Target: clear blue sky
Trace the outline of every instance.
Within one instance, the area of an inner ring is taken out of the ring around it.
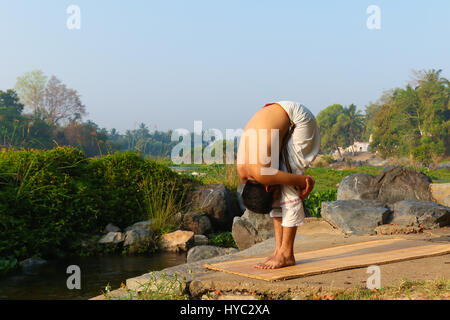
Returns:
[[[181,128],[193,130],[193,120],[203,120],[204,128],[242,128],[254,112],[265,103],[280,100],[290,100],[302,102],[317,115],[320,110],[333,103],[349,104],[354,102],[361,109],[371,101],[376,101],[384,90],[405,85],[410,79],[412,69],[443,69],[443,76],[449,78],[450,64],[450,0],[415,1],[407,0],[386,1],[370,0],[335,1],[197,0],[124,1],[110,0],[0,0],[0,90],[14,87],[17,76],[34,69],[41,69],[48,75],[54,74],[69,86],[79,91],[89,114],[87,118],[109,129],[114,127],[121,132],[135,128],[141,122],[158,129]],[[81,8],[81,30],[68,30],[66,9],[73,3]],[[381,8],[381,30],[368,30],[366,8],[373,4]]]

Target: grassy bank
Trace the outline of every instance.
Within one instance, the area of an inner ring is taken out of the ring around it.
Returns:
[[[63,254],[87,254],[88,249],[94,249],[98,238],[91,238],[104,232],[103,228],[109,223],[115,224],[122,229],[138,221],[154,218],[157,233],[170,225],[172,216],[183,206],[183,201],[186,190],[194,181],[172,171],[166,166],[154,161],[142,159],[138,154],[130,152],[119,153],[92,159],[87,158],[84,153],[74,148],[64,147],[47,151],[29,150],[3,150],[0,154],[0,273],[16,266],[18,261],[31,257],[53,258]]]

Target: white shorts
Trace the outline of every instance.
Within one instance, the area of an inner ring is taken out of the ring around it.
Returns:
[[[284,109],[295,126],[294,131],[284,147],[287,148],[288,160],[293,174],[303,175],[306,170],[318,154],[320,147],[320,135],[316,120],[312,113],[305,107],[299,103],[287,101],[282,101],[277,103]],[[279,207],[276,205],[270,213],[270,217],[282,217],[282,227],[295,227],[304,223],[305,215],[305,211],[303,201],[298,195],[295,186],[282,186],[281,187],[281,195],[279,201]],[[281,155],[279,170],[288,172],[286,165],[286,159]]]

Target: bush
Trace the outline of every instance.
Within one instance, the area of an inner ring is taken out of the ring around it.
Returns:
[[[214,235],[209,239],[208,243],[211,245],[220,247],[231,248],[229,247],[237,248],[237,246],[232,236],[232,232],[222,232],[224,233],[219,233]]]
[[[332,189],[330,189],[330,190],[318,192],[312,192],[309,196],[304,202],[306,208],[312,216],[319,218],[321,217],[321,205],[323,201],[336,201],[337,197],[337,191]]]
[[[155,199],[155,193],[163,204],[167,197],[181,205],[185,188],[189,186],[190,181],[175,173],[165,166],[152,161],[142,159],[138,154],[130,152],[120,153],[90,160],[78,149],[67,147],[47,151],[27,150],[0,152],[0,270],[4,270],[14,264],[14,259],[20,260],[32,256],[51,258],[61,252],[79,253],[83,251],[82,240],[100,232],[107,223],[113,223],[123,228],[138,221],[153,218],[146,209],[147,199]],[[147,184],[148,193],[141,192],[144,180]]]

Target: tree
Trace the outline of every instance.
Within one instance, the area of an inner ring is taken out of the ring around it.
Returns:
[[[14,87],[19,97],[21,102],[34,113],[37,114],[39,110],[43,108],[43,103],[45,88],[47,82],[47,78],[41,70],[35,70],[26,73],[22,76],[19,76]]]
[[[386,156],[391,155],[401,155],[408,156],[428,165],[432,160],[449,154],[450,142],[449,138],[450,118],[449,102],[450,92],[449,81],[440,76],[441,71],[432,69],[415,72],[416,80],[408,85],[404,89],[400,88],[393,90],[389,100],[385,103],[375,115],[374,120],[374,138],[371,146]]]
[[[6,91],[5,92],[0,90],[0,107],[2,107],[6,109],[12,114],[20,115],[22,113],[24,106],[20,101],[20,100],[17,94],[14,90],[10,89]]]
[[[64,122],[75,122],[81,120],[81,117],[86,114],[85,106],[82,103],[79,95],[77,91],[69,88],[53,75],[50,80],[49,80],[45,89],[44,100],[44,111],[43,109],[44,116],[48,123],[54,125]]]
[[[317,117],[318,124],[321,134],[321,147],[323,152],[328,152],[339,147],[343,147],[351,145],[362,137],[364,120],[364,116],[357,109],[356,105],[352,104],[348,107],[344,107],[339,104],[335,104],[329,106],[320,112]]]

